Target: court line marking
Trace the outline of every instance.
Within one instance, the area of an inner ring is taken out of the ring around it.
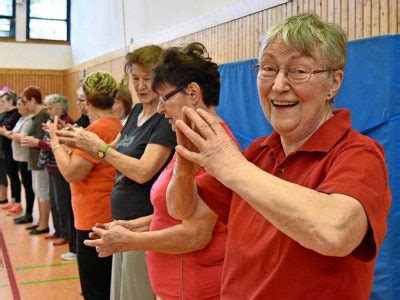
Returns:
[[[5,242],[4,236],[1,227],[0,229],[0,248],[2,249],[3,257],[4,261],[3,262],[7,271],[9,281],[14,300],[20,300],[20,295],[13,270],[11,262]]]
[[[25,270],[34,269],[42,268],[53,267],[66,266],[73,265],[77,265],[77,263],[75,262],[70,262],[66,263],[59,263],[43,265],[36,265],[32,266],[18,267],[16,269],[17,271],[21,271]]]
[[[77,280],[80,278],[77,276],[73,276],[71,277],[63,277],[51,279],[43,280],[37,280],[21,282],[20,285],[29,285],[45,283],[55,282],[59,281],[72,280]]]

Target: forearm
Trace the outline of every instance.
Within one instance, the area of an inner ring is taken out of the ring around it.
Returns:
[[[141,232],[137,233],[132,231],[132,236],[128,239],[129,247],[128,245],[129,250],[139,250],[159,252],[170,254],[183,254],[199,250],[205,247],[211,239],[212,230],[209,231],[205,230],[201,231],[194,228],[189,228],[182,224],[180,224],[168,228],[156,231]]]
[[[127,221],[117,221],[118,223],[123,222],[127,222],[123,226],[127,228],[132,231],[137,232],[142,232],[149,231],[150,225],[153,217],[153,213],[152,215],[146,216],[131,220]]]
[[[73,181],[73,174],[77,171],[71,169],[71,157],[64,148],[60,146],[53,150],[53,154],[56,160],[58,169],[66,181],[70,182]]]
[[[167,197],[166,197],[168,212],[173,218],[180,220],[187,220],[193,215],[196,210],[198,204],[199,198],[196,185],[194,179],[189,176],[180,175],[179,173],[174,170],[172,178],[168,186],[167,191]]]
[[[325,255],[338,256],[348,255],[357,245],[354,234],[360,235],[358,225],[360,220],[356,220],[360,216],[348,212],[344,213],[345,203],[331,198],[332,196],[286,181],[267,173],[247,161],[239,165],[236,169],[221,175],[218,179],[224,184],[242,197],[250,205],[281,231],[305,247]]]
[[[149,178],[149,168],[142,163],[140,160],[123,154],[114,149],[110,148],[107,152],[105,157],[105,161],[112,165],[116,169],[125,176],[141,184],[146,182],[152,178]]]

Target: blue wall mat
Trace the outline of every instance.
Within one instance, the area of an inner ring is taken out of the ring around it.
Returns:
[[[376,266],[374,284],[371,299],[398,299],[400,294],[400,148],[400,35],[388,35],[348,42],[347,60],[344,83],[335,101],[336,108],[349,108],[352,113],[352,123],[354,128],[370,136],[380,142],[385,149],[390,178],[393,200],[388,223],[388,233],[380,251]],[[271,127],[265,119],[259,103],[256,85],[256,74],[253,69],[253,65],[258,61],[254,60],[224,64],[220,66],[221,78],[222,82],[218,112],[229,125],[238,139],[242,147],[246,148],[254,138],[267,135],[272,131]]]

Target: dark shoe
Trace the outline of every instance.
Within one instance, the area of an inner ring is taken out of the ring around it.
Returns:
[[[24,216],[18,217],[20,218],[15,218],[14,221],[15,224],[24,224],[33,222],[33,220],[32,216],[22,215]]]
[[[47,233],[49,232],[49,228],[48,227],[44,229],[42,229],[40,230],[36,228],[32,230],[31,230],[29,234],[32,235],[37,235]]]
[[[64,238],[58,238],[54,240],[53,245],[56,246],[67,244],[68,244],[68,240]]]
[[[8,203],[8,199],[6,198],[7,199],[0,200],[0,204],[4,204]]]
[[[35,229],[39,227],[39,225],[32,225],[25,228],[27,230],[31,230]]]

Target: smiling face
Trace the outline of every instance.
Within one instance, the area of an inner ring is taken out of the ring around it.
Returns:
[[[315,70],[325,69],[318,53],[314,53],[314,58],[304,55],[293,49],[286,47],[282,40],[276,39],[270,43],[263,53],[260,60],[261,65],[272,64],[281,68],[275,79],[269,80],[258,79],[257,82],[261,105],[265,115],[272,126],[280,135],[284,139],[293,143],[298,143],[307,138],[326,120],[332,115],[332,107],[330,103],[340,86],[342,79],[343,71],[334,71],[333,76],[327,76],[326,72],[312,74],[308,82],[294,84],[289,82],[285,74],[285,68],[303,67]]]
[[[134,88],[139,100],[142,104],[151,104],[158,99],[158,95],[152,91],[150,82],[151,76],[151,67],[145,68],[137,64],[133,64],[131,68],[131,74]]]

